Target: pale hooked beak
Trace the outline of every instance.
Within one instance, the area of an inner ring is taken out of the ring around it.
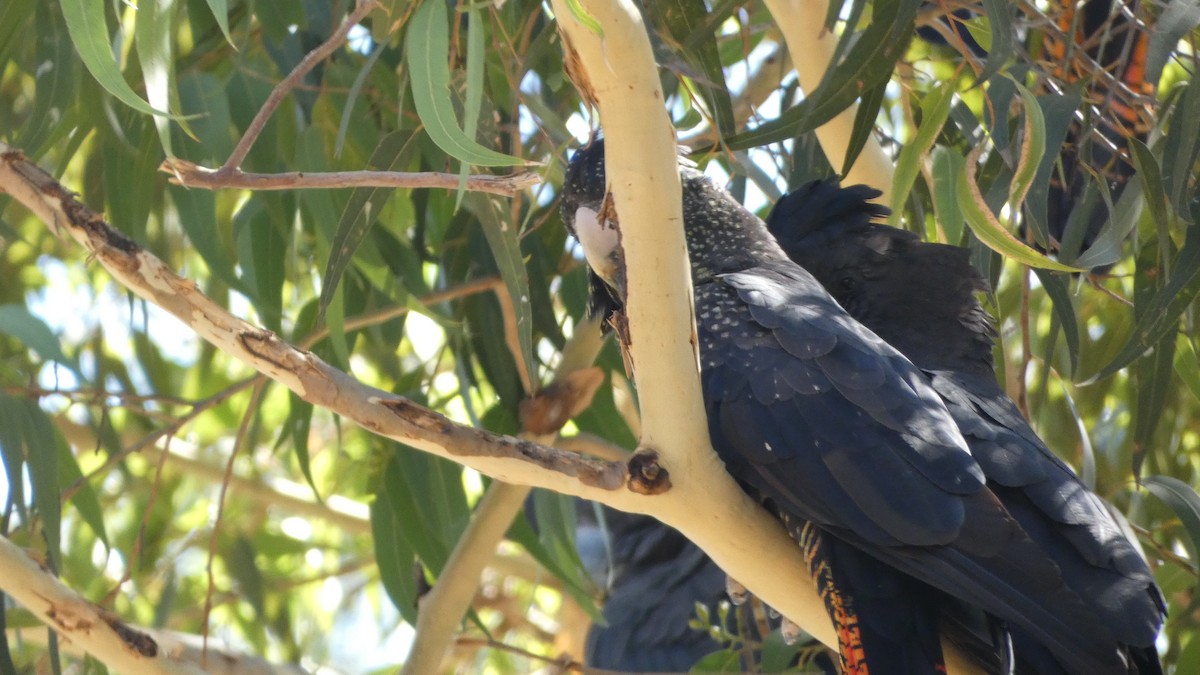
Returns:
[[[598,212],[588,207],[580,207],[576,211],[574,221],[574,232],[582,247],[588,264],[594,272],[613,288],[618,288],[619,268],[619,257],[620,237],[615,223],[607,219],[601,222]]]

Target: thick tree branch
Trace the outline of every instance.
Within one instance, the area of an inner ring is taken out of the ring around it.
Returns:
[[[625,463],[595,460],[533,442],[458,425],[443,416],[411,401],[362,384],[309,353],[292,347],[273,335],[235,317],[203,295],[193,283],[178,276],[157,258],[121,234],[20,153],[0,143],[0,191],[9,193],[57,231],[75,239],[123,285],[174,315],[215,346],[288,387],[306,401],[332,410],[369,430],[476,469],[495,478],[523,485],[532,485],[598,500],[624,510],[647,512],[652,504],[647,496],[625,489],[628,473]]]
[[[83,598],[62,583],[6,537],[0,537],[0,587],[66,640],[78,645],[116,671],[130,673],[192,674],[205,672],[196,662],[180,657],[178,652],[167,650],[146,632],[128,625],[115,615]]]
[[[299,666],[288,664],[275,664],[256,656],[220,646],[208,646],[208,661],[202,661],[201,636],[164,630],[139,628],[138,631],[154,639],[161,649],[180,661],[199,665],[203,663],[203,672],[207,675],[303,675],[308,672]],[[21,642],[43,646],[48,646],[46,634],[40,631],[22,633]],[[81,657],[88,652],[75,642],[59,645],[63,652],[75,657]]]
[[[765,0],[768,8],[784,36],[802,89],[807,95],[814,91],[827,71],[834,54],[839,37],[824,28],[826,4],[804,0]],[[879,201],[885,204],[889,203],[893,177],[892,159],[872,134],[852,168],[842,179],[845,184],[866,184],[884,191]],[[815,131],[825,153],[835,170],[840,170],[851,136],[857,105],[853,105]]]
[[[576,20],[565,0],[554,0],[553,6],[564,40],[565,57],[586,100],[597,101],[606,138],[606,174],[620,223],[629,292],[626,304],[631,336],[630,352],[639,389],[642,417],[641,447],[657,450],[671,475],[673,498],[655,506],[654,515],[685,533],[725,569],[761,597],[826,644],[836,644],[833,629],[807,573],[799,549],[782,527],[737,486],[711,449],[700,392],[690,275],[682,224],[681,191],[673,131],[667,117],[657,69],[638,9],[629,1],[597,0],[579,3],[602,27],[603,37]]]

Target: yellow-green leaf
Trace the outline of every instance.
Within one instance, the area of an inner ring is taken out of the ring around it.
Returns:
[[[967,175],[964,180],[958,182],[957,189],[959,206],[969,226],[982,243],[1005,257],[1033,267],[1065,272],[1080,272],[1084,270],[1059,263],[1054,261],[1018,240],[1009,232],[991,211],[980,193],[975,177],[975,167],[982,146],[978,146],[966,160]]]
[[[157,110],[137,95],[127,83],[118,67],[111,49],[104,12],[106,3],[89,0],[63,0],[60,5],[71,39],[85,66],[106,91],[127,105],[143,113],[178,118],[162,110]]]
[[[148,100],[152,106],[165,110],[169,108],[172,73],[172,47],[171,30],[174,19],[175,0],[140,0],[135,28],[135,41]],[[170,126],[167,117],[154,117],[155,126],[163,149],[168,156],[172,156]]]
[[[890,205],[891,211],[888,222],[891,226],[898,226],[903,207],[919,172],[921,164],[936,140],[949,114],[956,84],[952,81],[943,84],[926,94],[921,104],[922,117],[920,126],[913,140],[904,146],[897,160]]]
[[[1018,164],[1010,188],[1009,205],[1014,209],[1020,208],[1039,168],[1045,151],[1046,132],[1045,122],[1041,108],[1033,94],[1018,82],[1016,86],[1022,100],[1024,111],[1024,128]]]
[[[412,71],[411,86],[417,111],[431,139],[445,152],[466,163],[479,166],[507,166],[528,164],[525,160],[486,148],[465,134],[459,126],[450,95],[450,74],[447,60],[449,51],[449,27],[445,3],[440,0],[428,0],[416,11],[406,35],[406,56]]]

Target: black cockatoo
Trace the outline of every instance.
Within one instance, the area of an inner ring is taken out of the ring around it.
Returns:
[[[647,515],[623,512],[579,498],[575,503],[575,548],[594,585],[603,592],[602,620],[590,624],[584,647],[584,664],[591,668],[627,672],[686,672],[704,657],[726,647],[708,632],[690,627],[690,620],[697,615],[697,604],[703,605],[714,620],[720,616],[719,604],[725,599],[725,574],[703,551],[680,532]],[[535,530],[539,529],[535,495],[531,494],[525,504],[525,515]],[[731,631],[738,629],[734,621],[725,627]]]
[[[625,513],[607,508],[602,509],[606,524],[607,544],[600,540],[604,535],[593,519],[585,516],[592,508],[586,504],[580,515],[580,521],[591,520],[591,533],[584,528],[577,529],[577,544],[585,564],[599,573],[597,581],[606,587],[607,595],[603,607],[604,624],[593,624],[587,635],[585,662],[589,667],[632,672],[685,672],[707,654],[720,650],[723,646],[704,631],[691,628],[688,621],[696,614],[696,602],[706,606],[711,616],[717,618],[719,602],[724,598],[724,574],[702,550],[676,530],[649,516]]]
[[[1163,599],[1145,563],[1101,501],[1042,442],[994,378],[992,351],[994,332],[991,319],[974,294],[988,290],[985,280],[970,264],[966,248],[922,242],[913,233],[872,222],[873,218],[887,216],[887,209],[867,201],[881,193],[864,185],[843,188],[833,181],[813,181],[788,194],[776,204],[766,223],[788,256],[812,274],[853,317],[897,349],[920,368],[951,413],[987,479],[989,488],[1063,573],[1064,580],[1119,643],[1127,646],[1142,673],[1160,672],[1153,644],[1164,614]],[[1053,672],[1027,633],[1014,631],[1018,658],[1032,663],[1041,672]]]
[[[1129,667],[1115,637],[1063,578],[1060,569],[993,492],[949,410],[924,373],[840,307],[815,278],[786,256],[761,221],[694,168],[681,164],[683,210],[694,288],[703,393],[713,447],[745,490],[773,510],[809,555],[810,565],[839,634],[839,650],[846,673],[930,673],[944,670],[938,636],[943,624],[976,608],[1001,632],[1010,623],[1039,642],[1073,673],[1126,673]],[[613,288],[623,288],[615,217],[607,205],[603,142],[596,142],[572,156],[560,198],[564,219],[583,244],[591,267]]]

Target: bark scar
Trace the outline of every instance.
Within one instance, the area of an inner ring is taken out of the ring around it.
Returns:
[[[669,471],[659,463],[659,453],[654,450],[638,450],[630,459],[628,463],[628,480],[627,487],[632,491],[639,494],[648,495],[662,494],[671,488]]]
[[[130,627],[119,618],[102,610],[101,617],[105,622],[122,640],[128,647],[143,657],[154,658],[158,656],[159,647],[157,643],[150,635]]]

